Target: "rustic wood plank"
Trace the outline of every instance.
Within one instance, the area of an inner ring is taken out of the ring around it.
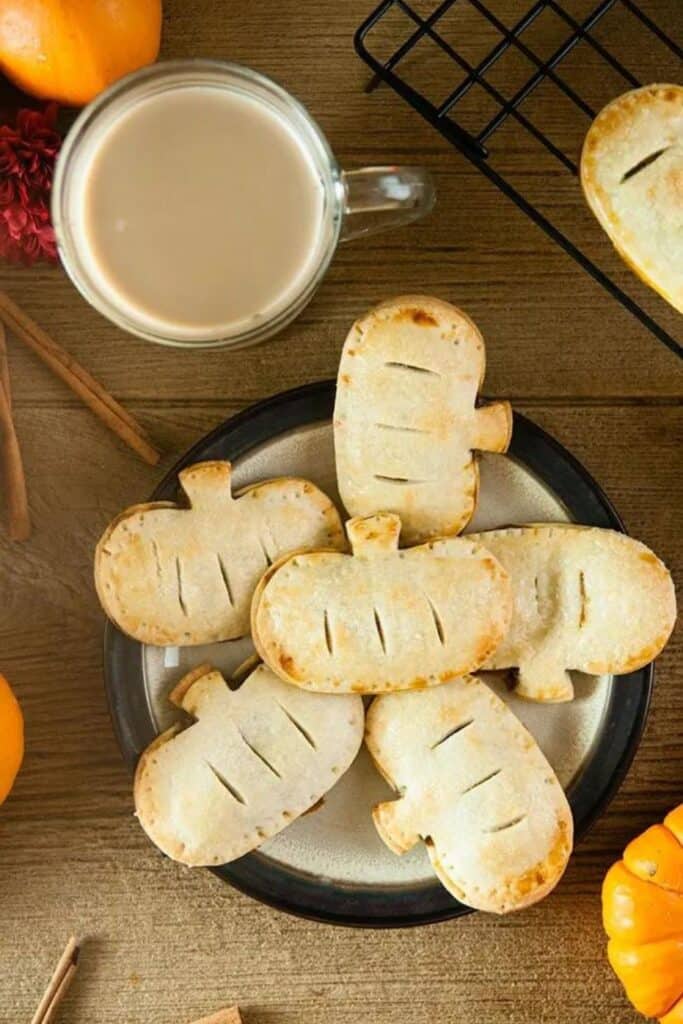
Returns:
[[[78,979],[59,1017],[66,1024],[181,1024],[239,1002],[246,1024],[388,1024],[484,1021],[488,1024],[637,1024],[605,959],[598,892],[605,869],[628,839],[680,799],[683,774],[683,655],[680,629],[660,659],[652,712],[633,767],[607,813],[581,843],[559,888],[546,903],[501,921],[480,915],[413,932],[359,932],[295,920],[249,900],[206,873],[184,870],[160,857],[133,820],[130,782],[114,738],[101,680],[101,619],[92,585],[91,552],[103,526],[121,507],[145,497],[181,452],[228,415],[275,391],[334,375],[343,338],[353,318],[378,299],[406,291],[432,291],[463,306],[481,325],[488,344],[487,392],[507,397],[572,450],[602,484],[631,530],[659,553],[677,575],[683,566],[683,540],[674,515],[683,498],[681,389],[677,363],[387,87],[365,95],[368,71],[353,53],[352,34],[374,0],[321,0],[317,3],[220,3],[215,0],[165,0],[164,56],[212,56],[251,64],[278,79],[312,109],[345,167],[393,161],[425,164],[435,173],[439,195],[436,213],[422,224],[341,247],[320,293],[294,326],[268,344],[234,353],[168,351],[128,337],[91,311],[59,269],[0,267],[0,284],[138,416],[166,452],[162,466],[152,470],[131,456],[15,339],[10,340],[16,418],[25,458],[35,535],[22,547],[10,545],[0,520],[0,667],[14,682],[27,718],[27,756],[14,792],[0,814],[0,1024],[29,1019],[69,933],[85,939]],[[579,198],[575,181],[552,168],[523,135],[506,126],[491,144],[509,174],[600,257],[619,281],[678,333],[680,318],[637,283],[615,257]],[[633,22],[615,22],[611,14],[597,32],[645,82],[667,77],[670,65],[658,47],[644,46]],[[585,129],[545,86],[530,100],[529,114],[574,153]],[[571,59],[571,79],[596,108],[622,86],[601,72],[590,51],[580,47]],[[439,28],[475,61],[492,42],[491,30],[458,3],[458,17]],[[423,48],[411,57],[405,71],[435,99],[453,86],[451,66]],[[505,59],[492,80],[510,95],[530,70],[522,59]],[[534,47],[560,42],[564,29],[549,16],[524,38]],[[647,11],[669,30],[675,27],[680,0],[648,0]],[[496,13],[509,21],[530,5],[528,0],[496,0]],[[491,107],[475,91],[463,117],[482,118]],[[566,0],[580,19],[594,0]],[[433,9],[434,0],[413,0],[422,14]],[[389,52],[394,42],[388,30],[380,43]]]
[[[290,918],[254,903],[202,871],[187,871],[161,858],[133,820],[130,782],[114,741],[101,680],[101,620],[91,582],[92,546],[109,517],[127,503],[146,497],[162,473],[143,465],[110,438],[86,411],[57,404],[18,410],[36,530],[30,542],[19,549],[0,536],[4,610],[0,622],[2,668],[14,682],[26,714],[28,744],[24,770],[0,817],[0,1023],[29,1018],[59,950],[70,931],[85,939],[78,981],[63,1007],[63,1024],[183,1024],[222,1005],[241,1004],[246,1024],[354,1024],[362,1016],[378,1024],[404,1024],[407,1012],[416,1024],[481,1019],[490,1024],[536,1024],[551,1017],[559,1024],[637,1024],[605,962],[598,889],[605,869],[628,838],[679,800],[683,765],[683,662],[680,631],[660,660],[653,710],[634,765],[610,810],[581,844],[559,889],[547,902],[518,916],[497,920],[480,915],[418,931],[373,933],[331,928]],[[521,408],[580,457],[610,495],[633,533],[654,547],[676,572],[683,566],[683,541],[670,516],[681,500],[680,444],[683,416],[677,407],[638,408],[587,403],[580,407],[536,404]],[[239,404],[170,402],[130,407],[166,447],[166,464]]]

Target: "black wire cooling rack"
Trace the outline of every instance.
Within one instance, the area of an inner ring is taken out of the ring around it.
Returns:
[[[681,81],[683,50],[634,0],[603,0],[581,15],[570,0],[539,0],[519,14],[520,0],[443,0],[435,6],[434,0],[383,0],[356,32],[356,51],[375,73],[367,91],[385,81],[662,342],[681,357],[683,348],[661,320],[673,321],[669,310],[654,317],[644,307],[647,297],[637,301],[623,289],[629,285],[614,279],[626,277],[617,267],[607,272],[570,236],[572,221],[587,215],[577,178],[581,140],[604,101],[649,81]],[[565,206],[572,207],[567,234],[555,213],[549,214],[516,179],[513,156],[526,146],[541,150],[534,177],[545,178],[546,198],[566,186],[559,177],[572,183]],[[652,76],[642,83],[618,53],[621,36],[632,38],[631,55],[657,54]],[[583,230],[583,235],[609,262],[611,245],[594,224],[595,231]],[[535,93],[556,89],[552,102],[543,104],[546,122],[550,110],[552,123],[538,127],[540,104],[534,108]],[[569,134],[560,130],[560,109],[569,109],[576,124]],[[679,2],[676,30],[683,29],[683,0]],[[513,75],[500,75],[503,65],[514,61]],[[629,19],[628,31],[614,18],[618,14]],[[596,101],[601,89],[608,92]]]

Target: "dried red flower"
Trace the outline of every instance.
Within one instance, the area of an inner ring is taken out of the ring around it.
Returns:
[[[49,104],[44,111],[19,109],[13,124],[0,124],[0,257],[12,262],[31,264],[41,260],[55,261],[57,257],[56,242],[50,219],[49,205],[55,161],[62,141],[55,127],[57,112],[56,104]]]

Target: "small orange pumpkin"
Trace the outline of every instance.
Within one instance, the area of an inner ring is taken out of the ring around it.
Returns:
[[[650,827],[627,846],[622,860],[612,866],[605,877],[602,893],[603,923],[609,938],[608,955],[611,966],[621,981],[628,997],[637,1010],[649,1017],[659,1018],[662,1024],[683,1024],[683,803],[666,816],[663,824]]]
[[[26,93],[71,105],[85,105],[110,84],[124,75],[154,61],[159,51],[161,28],[161,0],[109,0],[105,3],[91,0],[3,0],[0,4],[0,70]]]
[[[24,750],[24,740],[23,717],[20,707],[6,679],[0,674],[0,804],[2,804],[11,791],[13,784],[22,762]]]

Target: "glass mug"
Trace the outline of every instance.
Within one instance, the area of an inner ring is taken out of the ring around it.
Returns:
[[[52,195],[52,214],[61,260],[73,283],[92,306],[118,326],[149,341],[172,346],[195,347],[243,346],[268,338],[294,320],[310,300],[325,274],[339,241],[417,220],[430,211],[436,195],[428,171],[413,167],[373,167],[347,172],[341,170],[323,133],[304,107],[281,87],[263,75],[241,66],[211,60],[185,60],[154,64],[117,82],[81,112],[66,138],[57,163]],[[321,187],[322,209],[316,238],[306,263],[306,271],[294,292],[284,296],[282,303],[218,332],[198,333],[195,328],[167,323],[130,303],[117,290],[98,266],[84,228],[85,178],[109,130],[139,102],[174,90],[190,88],[228,90],[264,106],[284,122],[309,160]]]

